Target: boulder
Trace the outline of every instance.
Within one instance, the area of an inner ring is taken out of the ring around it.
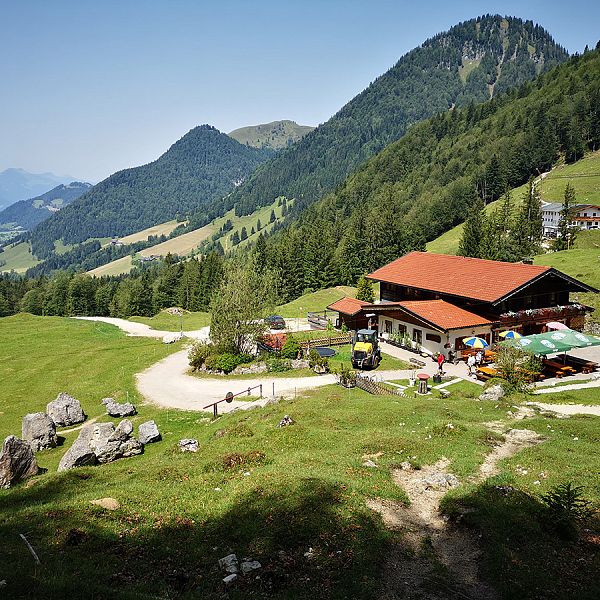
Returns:
[[[12,484],[37,474],[39,470],[30,442],[19,439],[11,435],[5,439],[0,456],[0,488],[9,488]]]
[[[133,431],[133,425],[131,421],[127,419],[120,422],[114,431],[109,437],[109,441],[125,441],[129,439]]]
[[[54,448],[57,444],[56,427],[53,420],[45,413],[39,412],[37,413],[31,413],[24,416],[22,422],[22,439],[29,442],[34,452],[49,448]]]
[[[143,444],[136,439],[132,438],[125,441],[121,443],[120,450],[123,458],[127,458],[132,456],[141,454],[143,451]]]
[[[178,444],[180,451],[185,452],[197,452],[199,447],[198,440],[194,439],[181,439]]]
[[[491,401],[496,402],[505,396],[505,392],[502,386],[498,384],[495,384],[486,389],[479,397],[480,400],[487,400]]]
[[[60,392],[54,401],[50,402],[47,406],[46,411],[57,427],[70,426],[84,422],[86,416],[78,400],[64,392]]]
[[[220,568],[228,573],[234,574],[235,573],[239,573],[239,563],[236,554],[232,553],[220,559],[219,559],[218,563]]]
[[[253,571],[261,568],[262,566],[260,562],[255,560],[244,559],[241,564],[241,572],[245,575]]]
[[[72,468],[96,464],[96,456],[90,445],[90,441],[93,431],[93,425],[88,425],[82,429],[78,437],[73,444],[62,457],[58,467],[58,471],[64,471]]]
[[[140,442],[145,445],[146,444],[156,442],[161,440],[161,435],[155,422],[152,420],[140,424],[138,432],[138,437]]]
[[[102,498],[90,501],[91,504],[98,506],[107,510],[112,510],[110,511],[116,510],[120,508],[120,503],[115,499],[110,497]]]
[[[118,403],[112,398],[106,398],[101,401],[106,407],[107,415],[114,417],[123,417],[132,416],[136,414],[136,410],[134,405],[128,402],[124,403]]]

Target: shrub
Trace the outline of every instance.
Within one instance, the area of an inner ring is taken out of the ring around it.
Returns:
[[[282,358],[293,359],[297,358],[301,350],[300,344],[296,338],[290,335],[289,335],[286,340],[281,349],[280,354]]]
[[[193,344],[188,351],[188,358],[190,366],[195,370],[199,370],[204,365],[206,360],[214,349],[211,344],[200,341]]]
[[[227,353],[215,354],[211,354],[204,361],[205,367],[211,370],[222,371],[229,374],[232,371],[238,366],[252,361],[252,356],[245,354],[235,354],[225,352]]]
[[[338,381],[342,386],[347,387],[354,387],[356,384],[356,372],[344,364],[342,364],[337,374]]]
[[[561,535],[570,539],[575,539],[577,535],[576,523],[587,518],[592,514],[591,503],[583,497],[583,487],[574,487],[571,482],[553,487],[547,494],[542,496],[542,500],[546,504],[548,513],[549,520]]]
[[[291,366],[289,361],[276,358],[273,358],[266,361],[267,367],[268,372],[284,372],[289,370]]]
[[[310,368],[320,372],[329,372],[329,359],[321,357],[317,351],[313,349],[309,354],[309,364]]]
[[[226,454],[222,459],[222,465],[224,469],[230,469],[243,466],[253,466],[261,464],[265,461],[265,454],[259,450],[254,450],[244,453],[234,453]]]

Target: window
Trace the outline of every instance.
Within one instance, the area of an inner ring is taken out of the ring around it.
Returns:
[[[413,341],[420,344],[422,343],[422,331],[418,329],[413,329]]]
[[[431,341],[438,343],[441,343],[441,336],[434,334],[427,333],[426,336],[426,340]]]
[[[400,334],[405,334],[407,330],[406,326],[403,324],[398,324],[397,332]]]
[[[392,322],[388,320],[385,320],[384,323],[384,327],[385,333],[391,334],[392,332]]]

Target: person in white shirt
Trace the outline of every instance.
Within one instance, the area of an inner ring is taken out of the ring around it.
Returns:
[[[475,357],[472,353],[468,358],[467,360],[467,364],[469,371],[469,375],[473,375],[473,368],[475,367],[476,361]]]

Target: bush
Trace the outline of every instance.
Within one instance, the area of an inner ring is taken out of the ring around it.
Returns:
[[[356,384],[356,372],[347,366],[342,364],[339,371],[337,373],[337,377],[338,381],[342,386],[347,387],[354,387]]]
[[[268,372],[284,372],[290,370],[291,366],[289,361],[276,358],[273,358],[266,361],[267,368]]]
[[[214,349],[212,345],[208,343],[198,341],[188,350],[188,358],[190,366],[195,370],[201,369],[206,360]]]
[[[583,488],[579,487],[575,487],[570,482],[553,487],[547,494],[541,497],[547,507],[549,520],[561,535],[569,539],[576,539],[577,535],[576,523],[587,518],[592,514],[591,503],[587,500],[583,498]]]
[[[286,340],[281,349],[280,354],[282,358],[293,359],[297,358],[301,350],[300,344],[295,337],[289,335]]]
[[[207,357],[204,362],[207,369],[229,373],[235,369],[238,366],[242,364],[251,362],[253,360],[252,356],[245,354],[222,353],[220,354],[212,354]]]
[[[329,372],[329,359],[321,357],[317,351],[313,349],[309,354],[309,364],[310,368],[318,372]]]

